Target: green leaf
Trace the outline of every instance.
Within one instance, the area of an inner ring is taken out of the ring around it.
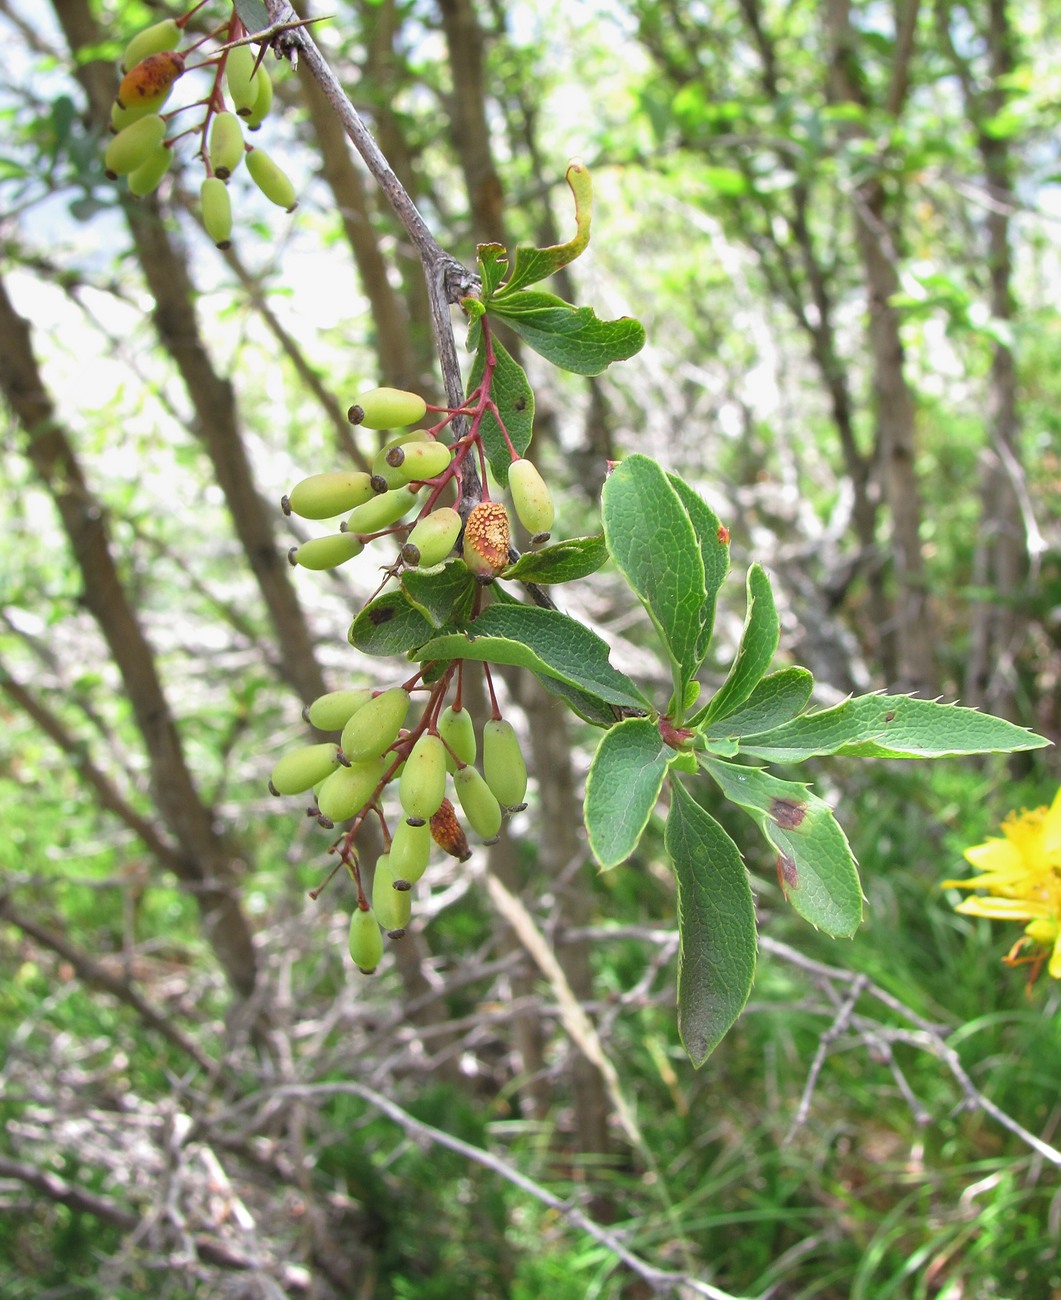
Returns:
[[[588,168],[579,160],[574,160],[569,164],[565,177],[575,201],[576,233],[568,242],[541,248],[522,246],[517,248],[512,274],[497,297],[502,299],[527,285],[540,281],[571,262],[583,252],[589,243],[592,208],[592,187]]]
[[[464,632],[438,637],[421,646],[419,656],[423,660],[436,658],[467,659],[523,667],[544,678],[555,678],[608,704],[640,710],[650,707],[633,682],[622,673],[612,667],[608,659],[608,646],[600,637],[560,611],[508,603],[492,605],[468,625]]]
[[[478,244],[477,251],[477,258],[479,266],[483,298],[487,301],[493,296],[501,282],[508,267],[508,258],[504,246],[498,243]]]
[[[505,580],[519,580],[544,584],[558,584],[583,578],[598,570],[608,560],[608,551],[603,534],[587,537],[567,539],[535,551],[524,553],[517,562],[504,570],[500,576]]]
[[[903,696],[874,695],[855,697],[829,709],[800,717],[772,729],[742,736],[741,752],[773,762],[796,762],[815,755],[830,754],[883,758],[933,758],[989,752],[1006,753],[1043,747],[1051,742],[1007,721],[967,708]]]
[[[471,616],[477,584],[475,579],[462,560],[454,558],[448,561],[442,571],[422,573],[414,569],[407,569],[402,573],[401,586],[410,603],[437,629],[449,624],[461,624]]]
[[[600,741],[587,778],[584,813],[591,850],[603,869],[609,869],[626,860],[635,850],[656,803],[673,750],[662,741],[657,723],[647,718],[630,718],[615,724]]]
[[[862,897],[856,862],[845,836],[830,808],[803,784],[780,780],[765,771],[699,755],[701,765],[719,784],[727,798],[748,812],[778,856],[778,875],[784,893],[797,912],[814,925],[835,936],[851,937],[862,920]]]
[[[380,656],[391,656],[404,654],[419,647],[434,634],[435,630],[427,619],[409,600],[402,590],[391,590],[369,602],[355,618],[348,631],[348,639],[355,648],[365,653]]]
[[[686,684],[696,674],[706,598],[703,558],[689,515],[660,465],[643,455],[633,454],[619,463],[605,482],[602,493],[602,520],[608,547],[620,571],[647,610],[660,635],[675,670],[676,698],[684,698]]]
[[[748,606],[741,643],[726,680],[720,689],[693,721],[697,724],[705,725],[715,719],[726,717],[749,699],[773,658],[778,645],[780,625],[768,577],[758,564],[752,564],[747,577]]]
[[[271,21],[265,5],[261,0],[234,0],[235,11],[248,34],[252,35],[265,30],[271,26]]]
[[[490,394],[515,449],[521,457],[531,442],[535,409],[534,396],[524,371],[497,339],[492,335],[481,340],[469,378],[467,391],[470,395],[480,384],[485,373],[487,348],[492,348],[495,359]],[[488,408],[483,414],[480,426],[484,449],[493,475],[500,486],[506,486],[512,457],[501,428],[493,411]]]
[[[665,847],[674,864],[678,888],[678,918],[680,942],[678,985],[678,1025],[683,1044],[695,1068],[701,1066],[736,1021],[748,998],[752,986],[756,955],[756,932],[754,902],[748,876],[736,846],[719,824],[689,795],[679,781],[671,781],[671,807],[665,828]]]
[[[707,726],[704,730],[705,736],[713,740],[723,737],[738,737],[750,733],[760,733],[779,726],[800,714],[809,702],[813,688],[813,676],[807,669],[800,667],[787,667],[761,679],[743,705],[725,717]]]
[[[577,308],[557,297],[540,291],[519,290],[510,297],[490,302],[490,312],[505,319],[530,347],[555,365],[581,375],[592,376],[601,373],[608,365],[636,354],[645,343],[645,332],[639,322],[628,317],[602,322],[589,307]]]
[[[713,512],[700,497],[686,482],[676,475],[668,474],[668,478],[689,515],[701,552],[705,576],[706,599],[702,611],[702,628],[698,650],[698,660],[702,662],[709,646],[713,628],[717,595],[728,575],[730,562],[729,535]]]

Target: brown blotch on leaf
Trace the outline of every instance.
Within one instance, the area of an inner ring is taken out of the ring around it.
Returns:
[[[380,626],[390,621],[395,617],[396,611],[392,606],[385,606],[374,608],[367,610],[370,622],[375,626]]]
[[[779,854],[777,862],[778,879],[783,893],[787,899],[790,890],[796,889],[799,883],[797,866],[794,860],[786,854]]]
[[[798,828],[801,824],[806,814],[806,805],[792,800],[776,798],[771,802],[770,814],[774,821],[783,829],[790,830]]]

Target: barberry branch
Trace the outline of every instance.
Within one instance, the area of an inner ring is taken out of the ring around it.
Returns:
[[[273,41],[279,57],[291,57],[293,52],[317,82],[347,134],[379,186],[414,245],[423,267],[429,296],[433,332],[448,403],[453,408],[461,407],[464,399],[462,378],[449,307],[479,289],[478,278],[438,244],[420,213],[313,40],[287,0],[265,0],[272,26],[259,38]],[[456,420],[458,437],[465,431]]]

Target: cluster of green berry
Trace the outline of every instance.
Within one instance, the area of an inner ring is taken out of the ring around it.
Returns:
[[[390,431],[422,421],[428,410],[444,412],[444,420],[429,429],[402,433],[388,440],[375,455],[369,471],[332,471],[315,474],[299,482],[281,502],[284,512],[319,522],[349,512],[337,532],[291,548],[289,562],[311,569],[332,569],[359,555],[367,542],[379,537],[405,534],[394,572],[401,567],[427,569],[442,565],[460,541],[467,568],[484,581],[491,581],[509,565],[511,524],[505,505],[484,498],[463,521],[455,509],[438,503],[447,484],[461,482],[463,460],[480,441],[475,429],[451,446],[438,438],[459,411],[429,406],[420,395],[390,388],[379,388],[363,394],[347,413],[352,423],[369,429]],[[533,463],[514,454],[507,475],[515,512],[536,545],[548,540],[555,514],[550,491]],[[411,525],[406,518],[426,488],[428,497]]]
[[[368,690],[336,690],[316,699],[305,711],[305,719],[318,730],[340,732],[340,741],[307,745],[286,753],[274,766],[269,789],[278,796],[312,792],[315,801],[310,811],[326,828],[353,818],[355,827],[343,837],[341,855],[358,887],[358,906],[351,923],[350,942],[353,960],[366,974],[375,969],[382,954],[381,926],[393,939],[403,936],[411,914],[412,888],[426,871],[433,842],[462,861],[469,856],[468,838],[445,791],[450,780],[468,826],[485,844],[497,840],[505,816],[524,807],[528,773],[513,724],[499,717],[489,719],[482,728],[482,773],[474,766],[479,752],[474,724],[459,698],[442,709],[441,704],[449,679],[429,688],[429,700],[419,721],[411,729],[405,726],[412,702],[412,686],[404,685],[374,693]],[[370,811],[379,816],[386,850],[377,858],[370,891],[365,889],[351,840]],[[380,801],[386,788],[395,780],[402,815],[392,833]]]
[[[184,52],[178,50],[189,14],[179,19],[165,19],[141,31],[129,42],[122,60],[123,75],[111,114],[112,137],[104,156],[105,171],[111,179],[126,176],[131,194],[142,198],[156,190],[173,164],[175,143],[185,136],[197,137],[206,172],[200,193],[202,219],[208,235],[222,250],[230,246],[233,220],[227,181],[245,159],[251,179],[267,199],[291,212],[298,203],[292,181],[265,151],[246,142],[243,129],[258,130],[273,105],[273,84],[269,73],[249,44],[231,44],[247,36],[235,15],[208,36],[199,39]],[[180,78],[188,71],[187,56],[209,40],[222,40],[222,48],[194,66],[212,71],[213,83],[205,98],[164,114],[163,110]],[[190,108],[206,109],[200,120],[170,135],[176,116]]]
[[[469,853],[467,836],[446,791],[449,782],[468,826],[483,843],[496,841],[506,815],[525,806],[527,770],[513,725],[501,716],[487,664],[482,665],[493,712],[482,728],[482,771],[475,766],[480,751],[475,725],[462,700],[464,662],[447,665],[435,679],[421,670],[408,682],[382,691],[340,690],[321,697],[305,709],[304,719],[319,730],[340,732],[339,742],[306,745],[284,755],[274,767],[269,789],[280,796],[314,792],[311,813],[327,828],[353,820],[335,846],[358,888],[358,905],[351,922],[350,951],[358,968],[373,971],[382,955],[382,929],[394,938],[404,934],[411,910],[411,889],[426,871],[433,842],[462,861]],[[486,399],[478,391],[463,408],[430,407],[421,395],[380,387],[361,395],[348,412],[352,424],[389,435],[366,471],[331,471],[304,478],[281,501],[284,512],[315,521],[347,514],[340,531],[302,543],[289,551],[290,563],[312,569],[333,569],[359,554],[368,542],[386,537],[398,542],[397,557],[386,573],[441,571],[448,563],[463,562],[483,592],[511,563],[510,522],[505,504],[489,499],[478,413]],[[549,489],[533,464],[513,450],[508,479],[515,514],[536,543],[547,541],[555,515]],[[365,888],[353,840],[369,814],[379,817],[385,848],[376,863],[370,890]],[[441,501],[448,488],[461,503],[469,453],[478,452],[481,497],[465,517]],[[391,834],[381,797],[393,781],[403,815]],[[457,416],[471,416],[469,431],[449,444],[440,437]],[[414,690],[428,695],[416,725],[406,727]],[[394,433],[422,421],[430,409],[442,416],[432,428]]]

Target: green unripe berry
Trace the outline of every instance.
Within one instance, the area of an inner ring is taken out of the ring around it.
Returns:
[[[395,449],[388,454],[388,464],[400,482],[409,483],[427,481],[443,473],[450,465],[453,451],[446,445],[433,440],[411,442]]]
[[[373,758],[384,753],[395,741],[407,715],[410,705],[410,694],[400,686],[385,691],[371,699],[349,717],[343,728],[340,744],[346,757],[352,760]]]
[[[345,529],[354,534],[367,535],[381,531],[398,522],[414,505],[417,493],[404,486],[377,495],[371,500],[353,509],[345,521]]]
[[[366,502],[373,500],[376,496],[369,475],[362,471],[341,470],[315,474],[301,480],[281,502],[285,513],[294,513],[306,519],[321,520],[345,513]]]
[[[251,148],[246,153],[246,164],[250,175],[256,186],[268,200],[290,212],[294,210],[298,202],[294,185],[286,174],[271,157],[259,148]]]
[[[325,779],[317,792],[317,806],[322,817],[333,823],[341,822],[353,817],[363,809],[375,793],[386,766],[382,759],[376,758],[363,762],[352,762],[347,766],[340,766]]]
[[[438,722],[438,731],[443,740],[456,755],[456,759],[449,751],[446,756],[447,770],[451,773],[456,772],[458,767],[457,759],[466,764],[474,764],[477,753],[477,745],[473,721],[470,713],[465,707],[456,712],[452,706],[447,706],[440,714]]]
[[[375,914],[371,909],[364,911],[357,907],[352,915],[349,936],[349,949],[352,960],[363,974],[373,974],[383,957],[383,939]]]
[[[503,808],[520,808],[524,803],[527,786],[527,770],[521,751],[518,737],[511,723],[503,719],[490,719],[483,727],[483,772],[487,784]]]
[[[461,527],[460,515],[450,507],[439,507],[416,524],[402,549],[402,559],[407,566],[428,568],[440,564],[452,551]]]
[[[398,825],[391,840],[390,863],[393,879],[413,885],[420,880],[426,870],[433,841],[430,827],[427,823],[414,825],[402,819]]]
[[[500,803],[475,767],[467,764],[454,774],[454,787],[468,823],[485,842],[493,842],[499,835],[503,819]]]
[[[141,199],[154,192],[168,172],[173,161],[173,151],[162,144],[137,168],[127,176],[130,193]]]
[[[399,800],[407,818],[416,821],[427,822],[439,809],[445,794],[446,776],[445,747],[437,735],[426,733],[419,738],[409,754],[399,782]]]
[[[240,45],[227,51],[225,63],[225,78],[227,88],[238,115],[247,116],[252,112],[256,102],[258,91],[255,72],[256,56],[249,45]]]
[[[257,90],[256,99],[250,113],[244,118],[249,129],[253,131],[259,129],[263,121],[270,111],[273,103],[273,84],[271,76],[263,63],[259,67],[254,79]]]
[[[341,757],[335,743],[322,743],[296,749],[282,756],[273,768],[270,781],[270,790],[277,795],[290,795],[306,792],[340,768]]]
[[[513,506],[520,521],[535,540],[546,540],[554,521],[554,507],[549,489],[534,464],[527,459],[517,459],[508,468],[508,485],[512,496]]]
[[[314,570],[329,570],[337,567],[358,555],[363,549],[363,543],[353,533],[341,532],[308,541],[296,547],[292,547],[288,554],[289,563]]]
[[[155,113],[143,117],[122,129],[109,143],[104,156],[105,169],[109,178],[113,179],[133,172],[151,157],[164,140],[166,132],[166,125],[162,117]]]
[[[378,430],[403,427],[418,422],[426,414],[427,404],[423,398],[409,391],[383,387],[366,392],[359,396],[355,404],[350,407],[348,417],[351,423]]]
[[[242,125],[238,117],[231,112],[221,112],[216,115],[211,126],[209,148],[209,160],[214,176],[226,181],[243,160],[245,150]]]
[[[155,110],[151,105],[130,107],[124,107],[115,102],[112,106],[110,116],[110,125],[112,133],[116,134],[133,123],[153,114]]]
[[[321,731],[341,731],[355,712],[371,700],[372,692],[367,688],[338,690],[324,694],[313,701],[303,711],[303,719]]]
[[[372,891],[372,907],[379,923],[391,937],[398,938],[403,935],[411,917],[411,889],[395,889],[395,880],[390,855],[384,854],[377,859],[373,876]]]
[[[225,250],[230,247],[233,222],[230,196],[224,181],[216,177],[208,177],[202,181],[200,196],[203,223],[207,234],[219,249]]]
[[[182,31],[175,19],[169,18],[156,23],[143,30],[131,39],[125,50],[122,61],[123,68],[128,70],[152,54],[175,50],[180,42]]]
[[[390,440],[375,454],[371,466],[371,472],[373,480],[382,480],[388,490],[405,485],[409,480],[401,471],[401,464],[404,459],[404,448],[411,443],[429,441],[427,433],[423,430],[414,430],[400,435]],[[402,449],[396,457],[398,463],[396,468],[389,460],[391,453]]]

